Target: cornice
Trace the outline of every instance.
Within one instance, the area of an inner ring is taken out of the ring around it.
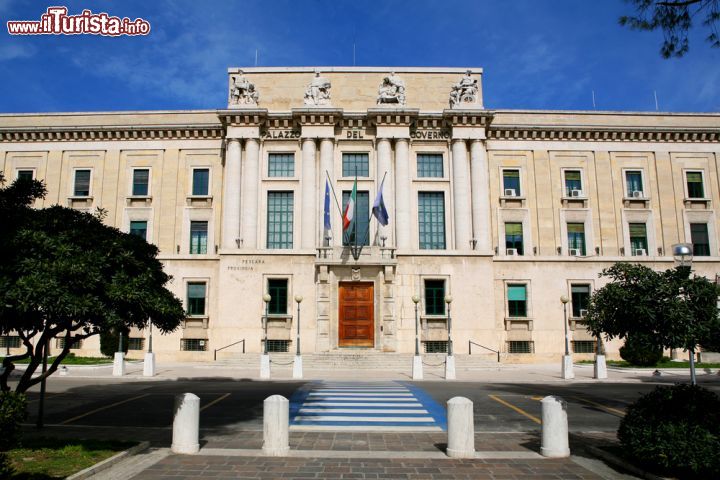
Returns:
[[[550,141],[596,141],[643,142],[709,143],[714,143],[720,141],[720,129],[712,128],[646,127],[624,127],[574,126],[560,127],[548,125],[542,126],[535,126],[491,125],[488,131],[488,140],[527,140]]]
[[[0,127],[0,142],[42,142],[65,141],[111,141],[134,140],[175,140],[198,139],[223,139],[223,129],[221,124],[199,124],[181,125],[173,124],[171,125],[122,125],[84,126],[80,127],[70,126],[4,127]]]

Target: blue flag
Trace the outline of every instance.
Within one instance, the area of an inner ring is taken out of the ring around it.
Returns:
[[[384,179],[382,180],[380,188],[376,197],[373,204],[372,211],[372,215],[375,216],[379,223],[384,226],[388,225],[389,221],[389,216],[384,203],[383,194]]]
[[[331,230],[330,213],[330,191],[329,182],[326,178],[326,185],[324,201],[324,227],[326,235]]]

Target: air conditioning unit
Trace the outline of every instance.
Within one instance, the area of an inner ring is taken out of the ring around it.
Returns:
[[[634,256],[647,256],[647,251],[644,249],[635,249],[634,252]]]
[[[518,252],[516,248],[507,248],[506,251],[506,255],[510,256],[514,256],[518,255]]]
[[[570,191],[570,197],[573,197],[578,198],[583,196],[583,194],[582,190],[580,190],[574,189]]]
[[[631,194],[632,198],[643,198],[643,192],[638,190],[634,190],[636,191],[632,191]]]
[[[581,256],[581,250],[579,249],[569,249],[569,255],[572,256]]]
[[[514,189],[504,189],[504,196],[507,197],[516,197],[516,190]]]
[[[580,312],[580,317],[582,317],[582,318],[586,317],[588,312],[587,309],[580,309],[579,314]]]

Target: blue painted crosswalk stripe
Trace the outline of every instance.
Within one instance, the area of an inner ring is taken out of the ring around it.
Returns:
[[[422,390],[409,384],[397,382],[338,382],[327,381],[310,383],[296,391],[290,401],[290,429],[295,430],[344,430],[437,431],[445,430],[447,424],[445,410]]]

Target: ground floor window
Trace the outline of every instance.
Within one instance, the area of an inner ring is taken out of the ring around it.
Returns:
[[[708,231],[708,225],[704,223],[690,223],[691,235],[691,241],[693,245],[693,254],[696,256],[709,256],[710,254],[709,236]]]
[[[21,342],[19,336],[0,336],[0,348],[20,348]]]
[[[443,340],[444,341],[426,341],[422,343],[424,343],[425,353],[447,353],[448,349],[448,342]]]
[[[577,318],[581,318],[586,316],[590,298],[590,285],[584,284],[571,284],[572,308],[572,317]]]
[[[82,339],[75,339],[71,338],[71,343],[69,349],[71,350],[78,349],[82,349]],[[66,344],[66,337],[60,337],[56,339],[56,347],[59,349],[64,349]]]
[[[573,340],[572,343],[572,349],[574,353],[595,353],[596,349],[597,342],[592,340],[585,340],[581,341]]]
[[[268,279],[268,292],[271,298],[271,299],[268,305],[268,313],[272,315],[284,315],[288,313],[288,279]]]
[[[507,349],[508,353],[515,354],[527,354],[534,353],[534,341],[507,341]]]
[[[131,337],[129,338],[128,339],[128,350],[142,351],[144,348],[145,339],[140,337]]]
[[[435,280],[427,279],[424,281],[425,287],[425,311],[426,315],[445,315],[445,305],[444,301],[445,293],[445,280]]]
[[[204,339],[181,339],[181,351],[207,351],[208,347],[208,340]]]
[[[290,344],[290,340],[273,340],[267,339],[267,351],[273,353],[271,352],[278,353],[285,353],[289,351]]]
[[[516,285],[511,285],[513,284],[507,286],[508,309],[508,317],[527,317],[527,286],[522,284]]]

